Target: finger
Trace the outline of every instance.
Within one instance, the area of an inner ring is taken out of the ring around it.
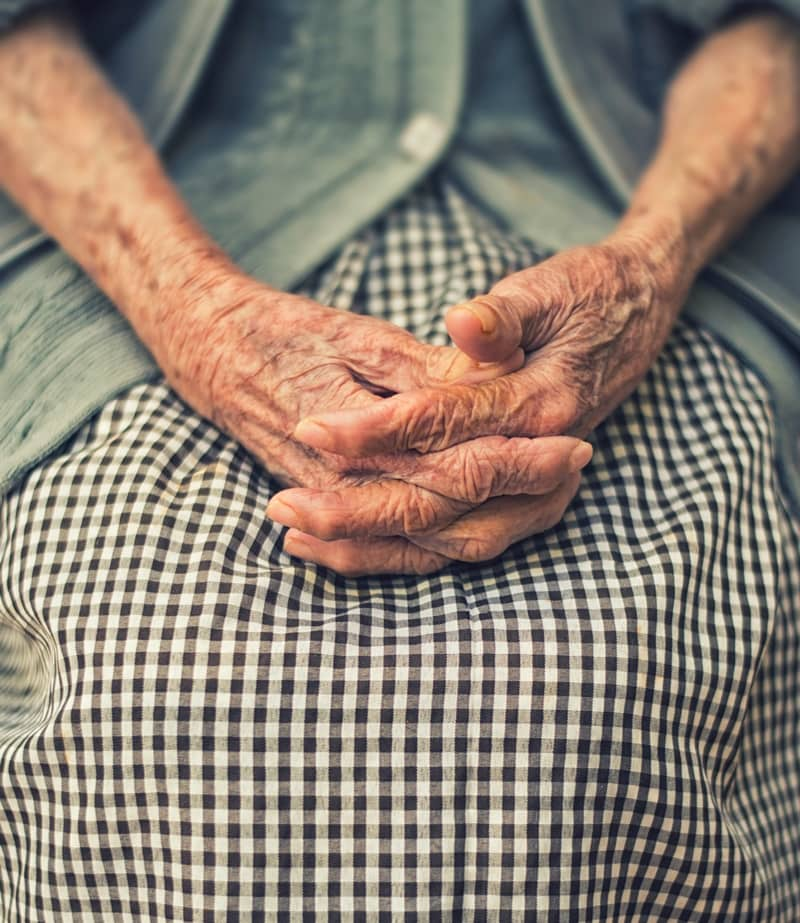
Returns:
[[[325,542],[296,530],[290,530],[284,540],[284,550],[291,555],[328,568],[348,577],[383,574],[401,574],[424,575],[436,572],[452,562],[444,556],[424,549],[402,538],[372,539],[368,541],[345,540]]]
[[[401,459],[392,479],[383,479],[362,485],[331,490],[296,488],[280,492],[271,499],[266,512],[275,521],[325,540],[374,536],[411,536],[443,528],[471,509],[493,496],[543,494],[550,493],[568,476],[584,467],[591,460],[592,449],[589,444],[567,437],[552,437],[533,440],[490,437],[430,455]]]
[[[436,389],[423,389],[399,394],[368,406],[315,415],[301,420],[294,432],[297,440],[315,448],[351,457],[359,457],[416,450],[423,452],[435,451],[486,435],[539,436],[569,433],[578,417],[579,407],[571,389],[563,384],[561,371],[542,362],[505,377],[473,386],[458,384]]]
[[[214,424],[227,433],[243,446],[277,479],[285,484],[312,482],[331,470],[330,460],[322,458],[319,453],[288,437],[280,437],[279,451],[276,451],[275,412],[265,397],[269,386],[255,381],[248,381],[239,390],[236,403],[214,414]],[[340,372],[336,378],[330,381],[321,378],[316,384],[320,393],[313,394],[316,400],[325,401],[328,406],[341,406],[340,401],[345,400],[347,406],[356,407],[382,403],[382,400],[351,381],[344,372]],[[308,396],[300,395],[300,400],[305,404]]]
[[[412,452],[399,456],[378,456],[386,475],[476,506],[495,496],[506,495],[537,495],[549,493],[569,476],[585,467],[592,458],[592,445],[573,437],[560,435],[534,438],[487,436],[465,442],[453,447],[425,454]]]
[[[494,286],[488,294],[482,295],[451,308],[445,319],[448,331],[455,345],[476,361],[489,363],[502,362],[520,348],[527,352],[537,347],[559,329],[574,298],[570,269],[569,253],[558,255],[538,265],[506,277]]]
[[[446,327],[455,345],[473,360],[484,362],[502,361],[520,348],[522,341],[522,325],[518,313],[508,308],[499,297],[486,294],[455,306],[449,310],[445,318]]]
[[[474,562],[491,560],[519,541],[552,528],[561,520],[567,507],[577,492],[580,482],[580,474],[574,474],[549,495],[537,497],[500,497],[489,501],[442,530],[423,536],[415,536],[413,541],[425,549],[456,560]]]
[[[357,377],[380,386],[388,391],[397,393],[425,387],[436,387],[456,382],[473,384],[494,379],[518,370],[524,364],[525,356],[522,349],[512,350],[499,361],[481,362],[472,358],[459,349],[449,346],[433,346],[421,343],[405,331],[398,328],[387,335],[376,336],[368,351],[360,350],[353,354],[353,369]]]
[[[315,537],[326,542],[349,538],[386,537],[405,537],[444,527],[472,508],[470,504],[440,495],[400,481],[381,480],[360,486],[325,491],[312,489],[292,488],[279,492],[270,501],[265,513],[275,522]]]

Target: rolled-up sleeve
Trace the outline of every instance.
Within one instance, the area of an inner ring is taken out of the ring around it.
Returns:
[[[50,6],[57,7],[64,5],[56,0],[0,0],[0,33],[13,27],[17,20],[26,14],[33,11]]]
[[[800,21],[800,0],[681,0],[624,0],[641,92],[648,103],[655,104],[659,102],[670,79],[685,56],[703,36],[724,24],[735,16],[762,10],[781,12]]]

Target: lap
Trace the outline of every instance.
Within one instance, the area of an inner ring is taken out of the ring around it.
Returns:
[[[791,736],[800,708],[797,609],[800,591],[796,525],[784,507],[773,468],[770,404],[757,379],[703,330],[685,322],[640,390],[595,434],[596,454],[578,498],[560,526],[481,566],[458,566],[427,578],[345,579],[290,558],[280,550],[281,530],[262,515],[275,484],[236,446],[185,407],[162,383],[143,385],[114,401],[2,502],[1,618],[9,659],[0,729],[0,907],[9,920],[124,913],[149,919],[192,919],[268,908],[350,918],[405,912],[429,915],[605,919],[612,904],[619,919],[720,917],[786,919],[797,900],[798,757]],[[535,255],[441,190],[419,194],[357,242],[308,285],[320,299],[381,314],[432,340],[443,336],[440,313],[456,298]]]

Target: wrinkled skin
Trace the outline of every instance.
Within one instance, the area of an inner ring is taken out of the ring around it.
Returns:
[[[309,445],[355,458],[381,453],[410,451],[435,452],[496,432],[509,437],[539,437],[561,433],[585,436],[635,388],[659,353],[692,280],[681,272],[680,253],[651,253],[643,241],[620,234],[600,244],[564,251],[539,265],[502,279],[488,294],[451,310],[446,321],[454,342],[474,360],[501,362],[521,347],[526,354],[524,368],[481,383],[456,383],[406,392],[362,408],[315,416],[298,427],[296,435]],[[466,558],[486,559],[520,537],[519,518],[535,515],[533,510],[498,499],[461,519],[444,533],[449,537],[458,529],[462,539],[468,537]],[[347,548],[340,542],[331,547],[308,538],[303,556],[334,567]],[[543,526],[556,523],[571,498],[573,485],[565,480],[559,493],[551,494]],[[441,554],[449,554],[440,534],[410,536],[416,544]],[[319,517],[310,516],[302,523],[305,531],[320,539]],[[473,541],[479,532],[484,536],[480,547]]]
[[[355,458],[308,447],[292,435],[301,418],[345,408],[381,406],[384,395],[441,387],[451,381],[480,382],[520,367],[523,352],[514,349],[499,363],[477,363],[455,348],[422,345],[405,331],[381,320],[344,313],[308,299],[272,290],[245,276],[226,272],[195,293],[189,324],[185,312],[162,317],[160,364],[174,388],[195,408],[248,448],[281,483],[302,488],[279,493],[268,506],[271,517],[295,528],[287,535],[287,550],[299,550],[306,530],[330,541],[331,566],[347,574],[394,571],[421,573],[439,569],[454,558],[477,558],[501,552],[510,541],[554,524],[578,486],[577,470],[589,460],[591,448],[568,436],[543,439],[508,438],[493,434],[430,453],[405,450]],[[464,516],[473,512],[484,520],[513,500],[503,546],[487,546],[473,528],[464,530]],[[370,539],[363,544],[340,539]]]
[[[133,116],[60,11],[45,9],[3,32],[0,49],[0,184],[86,271],[122,312],[180,394],[240,440],[285,483],[312,486],[316,494],[295,487],[270,505],[269,515],[291,527],[286,547],[347,573],[434,570],[452,557],[478,560],[497,554],[513,541],[556,521],[577,486],[575,442],[509,439],[546,433],[587,433],[632,389],[658,354],[693,274],[717,254],[800,168],[800,30],[792,18],[770,9],[745,11],[702,42],[679,70],[665,97],[659,142],[615,234],[600,245],[572,251],[500,283],[486,297],[449,314],[449,329],[458,347],[477,360],[509,360],[505,366],[479,370],[453,354],[414,344],[407,334],[268,289],[238,271],[190,213]],[[346,408],[338,423],[317,432],[296,422]],[[483,332],[479,314],[488,310],[489,323]]]

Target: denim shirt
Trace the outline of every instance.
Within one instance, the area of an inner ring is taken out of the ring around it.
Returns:
[[[594,240],[609,230],[655,142],[658,121],[652,101],[692,44],[740,5],[733,0],[600,0],[508,0],[504,2],[452,0],[337,0],[150,0],[121,36],[90,32],[104,67],[137,111],[194,212],[244,269],[276,286],[289,288],[438,165],[444,165],[474,198],[517,230],[555,248]],[[111,397],[158,372],[122,317],[75,265],[6,202],[0,204],[0,489],[6,489]],[[800,427],[800,270],[786,254],[786,236],[800,233],[799,207],[755,221],[749,242],[725,257],[696,289],[687,309],[719,332],[769,381],[783,432],[781,469],[800,498],[800,464],[793,435]],[[0,27],[12,25],[14,17],[42,0],[0,0]],[[787,8],[800,14],[800,0],[784,0]],[[91,15],[91,0],[82,0],[82,13]]]

